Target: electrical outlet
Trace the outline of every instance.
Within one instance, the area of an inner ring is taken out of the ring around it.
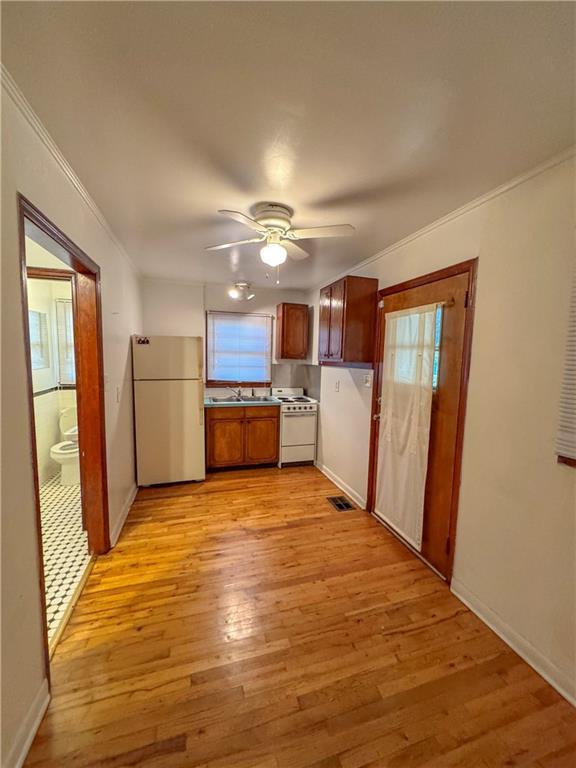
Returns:
[[[372,387],[371,386],[372,380],[371,374],[365,374],[364,377],[364,386],[368,388]]]
[[[335,392],[339,392],[340,390],[340,380],[337,380],[335,383]]]

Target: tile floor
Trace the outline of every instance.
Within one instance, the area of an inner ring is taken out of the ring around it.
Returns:
[[[82,526],[80,486],[61,486],[58,474],[40,488],[40,499],[48,629],[49,643],[53,639],[68,606],[91,558],[88,549],[86,534]]]

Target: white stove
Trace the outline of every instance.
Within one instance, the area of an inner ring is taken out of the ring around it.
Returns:
[[[281,468],[284,464],[304,462],[314,462],[316,454],[317,421],[318,401],[303,395],[303,388],[272,388],[271,394],[281,401],[280,438],[280,456],[279,465]]]

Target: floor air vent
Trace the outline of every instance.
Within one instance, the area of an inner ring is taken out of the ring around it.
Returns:
[[[339,511],[344,511],[356,509],[345,496],[334,496],[332,497],[327,497],[327,499],[334,508]]]

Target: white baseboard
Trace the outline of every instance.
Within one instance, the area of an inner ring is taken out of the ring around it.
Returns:
[[[111,541],[111,546],[114,547],[118,540],[127,517],[135,498],[138,490],[138,488],[135,484],[130,490],[123,506],[121,514],[110,533]]]
[[[2,768],[19,768],[23,765],[32,742],[48,706],[50,698],[49,688],[47,679],[44,679],[30,707],[26,716],[20,726],[14,742],[7,755],[2,761]]]
[[[451,583],[451,591],[507,644],[533,668],[572,705],[576,707],[576,686],[574,680],[549,660],[525,638],[514,630],[505,620],[485,604],[471,591],[454,577]]]
[[[316,461],[316,467],[345,493],[362,509],[366,509],[366,499],[359,494],[330,469],[324,465]]]

